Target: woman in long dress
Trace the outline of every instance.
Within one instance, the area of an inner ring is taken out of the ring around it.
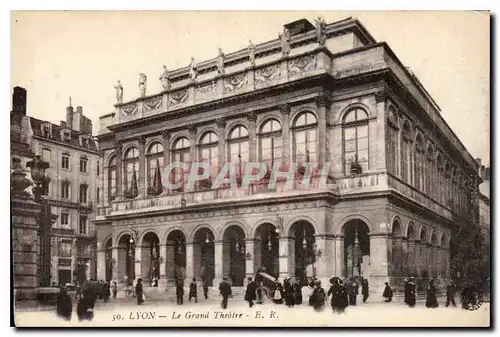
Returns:
[[[438,306],[437,298],[436,297],[436,288],[434,285],[434,280],[430,280],[429,286],[427,287],[426,306],[428,308],[437,308]]]
[[[280,282],[276,278],[275,285],[275,289],[273,295],[273,302],[276,304],[282,304],[283,302],[283,288]]]

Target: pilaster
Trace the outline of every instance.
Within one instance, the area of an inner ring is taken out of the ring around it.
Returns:
[[[290,127],[289,122],[290,108],[290,104],[284,104],[280,106],[280,110],[282,115],[283,122],[282,129],[282,139],[283,145],[282,150],[283,164],[288,165],[290,161],[291,144],[289,139],[290,137]]]

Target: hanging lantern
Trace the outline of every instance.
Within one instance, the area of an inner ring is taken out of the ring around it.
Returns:
[[[268,243],[268,250],[270,251],[272,250],[271,235],[269,232]]]
[[[207,231],[205,243],[208,244],[210,242],[209,235],[208,231]]]
[[[235,249],[238,251],[240,251],[239,239],[237,235],[236,238]]]
[[[304,228],[303,235],[303,243],[302,243],[304,251],[307,247],[306,232]]]

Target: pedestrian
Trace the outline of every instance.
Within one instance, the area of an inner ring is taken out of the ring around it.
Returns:
[[[309,306],[313,306],[313,300],[314,284],[314,280],[311,280],[308,285],[307,290],[308,300],[308,304]]]
[[[110,285],[109,282],[105,282],[103,286],[102,294],[104,302],[106,303],[108,302],[111,295]]]
[[[208,298],[208,281],[203,277],[202,276],[203,287],[203,291],[205,300],[209,299]]]
[[[296,305],[301,305],[302,303],[302,288],[300,282],[300,280],[296,280],[293,284],[294,296],[294,301]]]
[[[409,282],[407,278],[405,278],[404,281],[404,303],[407,304],[408,304],[408,300],[409,286]]]
[[[357,306],[356,305],[358,304],[356,302],[358,293],[359,293],[358,289],[359,289],[358,285],[355,279],[353,277],[349,283],[349,305]]]
[[[390,302],[392,301],[393,293],[392,288],[390,287],[388,282],[385,282],[385,287],[383,293],[383,297],[385,298],[385,302],[389,303]]]
[[[90,287],[87,287],[82,293],[82,295],[78,303],[77,308],[77,312],[78,320],[81,321],[85,320],[92,321],[94,316],[93,310],[95,305],[95,298]]]
[[[244,300],[248,302],[249,303],[249,307],[252,308],[254,304],[253,301],[256,300],[257,295],[256,297],[257,286],[255,282],[253,281],[251,277],[248,277],[248,282],[244,298]]]
[[[273,295],[273,302],[276,304],[282,304],[283,302],[283,288],[281,284],[277,278],[275,280],[275,287]]]
[[[71,321],[72,311],[72,300],[68,292],[66,287],[62,287],[57,299],[57,306],[56,310],[58,317],[59,317],[67,321]]]
[[[321,281],[316,279],[315,284],[315,285],[312,296],[313,298],[313,307],[316,311],[320,311],[324,309],[326,297],[326,294],[324,290],[321,286]]]
[[[116,281],[113,281],[112,285],[112,289],[113,299],[116,299],[118,288],[117,290],[117,285]]]
[[[176,284],[176,290],[177,304],[179,305],[183,305],[184,286],[183,280],[179,279],[177,279]]]
[[[256,291],[257,299],[256,303],[258,304],[262,304],[263,302],[263,294],[262,281],[258,281]]]
[[[437,300],[436,293],[437,289],[436,288],[434,285],[434,280],[431,279],[427,288],[426,305],[427,308],[436,308],[439,306]]]
[[[408,288],[407,303],[409,306],[410,307],[415,307],[416,301],[416,288],[413,277],[411,277],[408,281]]]
[[[343,313],[348,304],[347,294],[342,284],[342,280],[337,277],[330,278],[330,282],[332,285],[328,291],[327,296],[331,296],[331,306],[335,314],[336,313]]]
[[[190,302],[192,297],[194,297],[195,301],[196,304],[197,302],[197,287],[196,278],[193,278],[191,283],[190,284],[189,297],[188,301]]]
[[[137,304],[140,305],[144,302],[143,291],[142,278],[138,278],[136,284],[135,288],[135,292],[137,299]]]
[[[293,307],[295,304],[295,297],[294,290],[293,286],[291,282],[291,278],[289,277],[284,280],[284,290],[285,304],[289,307]]]
[[[450,304],[451,303],[453,307],[456,307],[455,296],[456,291],[456,287],[454,283],[450,280],[448,286],[447,284],[446,297],[447,297],[445,306],[448,307]]]
[[[367,279],[366,278],[362,278],[362,290],[363,300],[362,298],[363,303],[367,303],[366,302],[369,296],[369,284]]]
[[[232,295],[231,285],[230,284],[227,279],[227,277],[223,277],[223,281],[220,283],[219,288],[220,293],[222,296],[223,297],[221,305],[222,309],[226,309],[228,304],[228,299],[230,295]]]

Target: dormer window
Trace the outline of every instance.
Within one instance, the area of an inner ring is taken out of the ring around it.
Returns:
[[[82,147],[87,147],[88,149],[89,145],[89,141],[87,137],[82,137],[81,135],[80,139],[80,143]]]
[[[43,124],[42,127],[43,136],[46,138],[51,138],[51,126],[50,122],[47,122]]]
[[[70,142],[71,140],[71,132],[67,130],[63,131],[62,139],[66,142]]]

